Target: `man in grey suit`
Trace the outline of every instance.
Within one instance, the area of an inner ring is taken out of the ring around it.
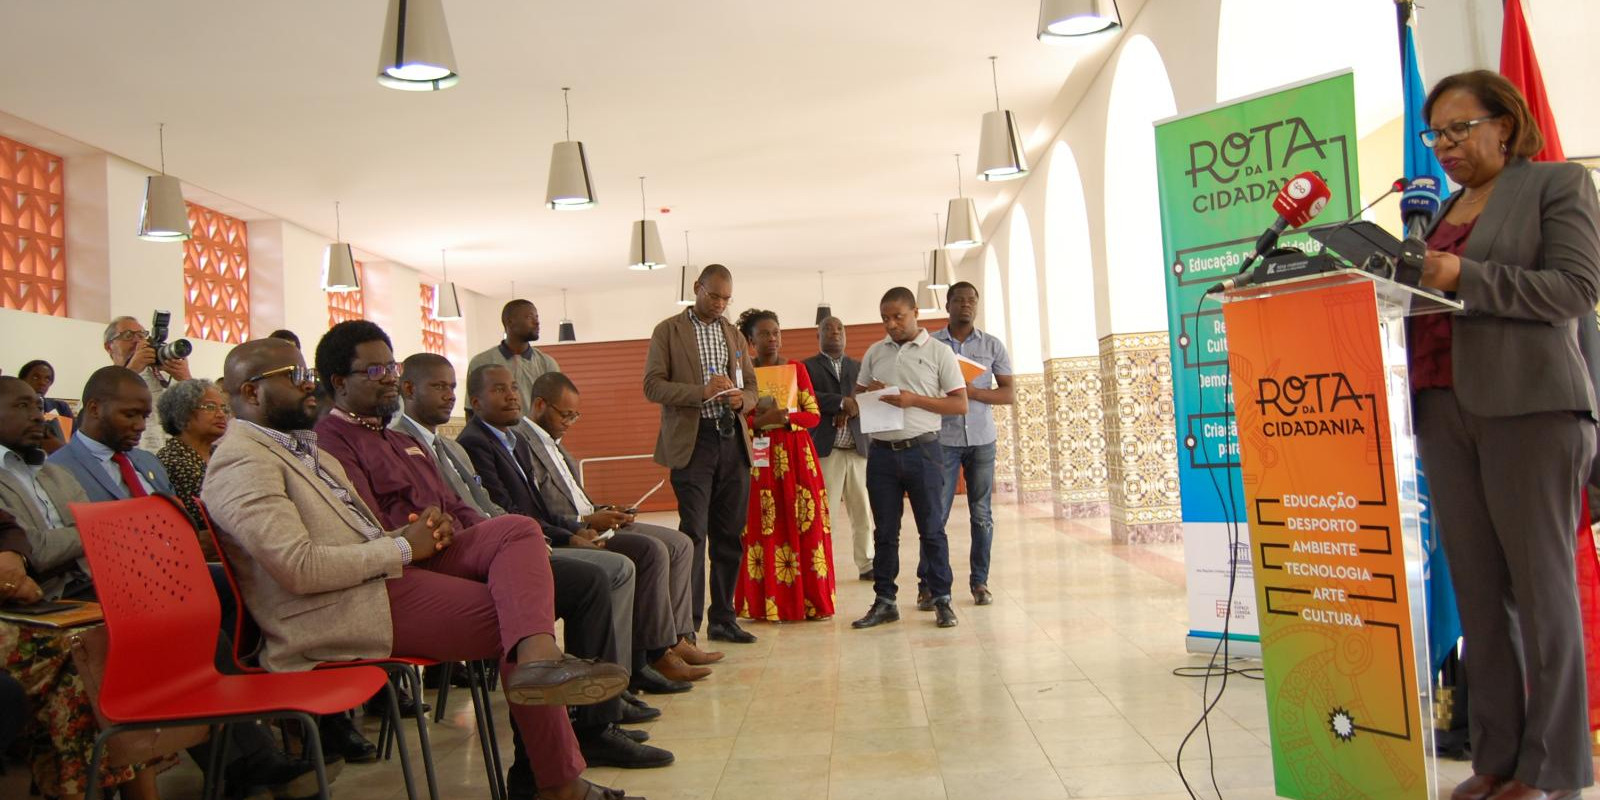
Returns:
[[[831,510],[842,506],[848,510],[853,540],[853,558],[860,580],[869,581],[873,578],[873,530],[866,490],[866,463],[870,440],[861,430],[854,393],[861,362],[845,355],[846,336],[842,320],[829,316],[818,325],[820,352],[803,362],[812,380],[823,420],[811,433],[823,475]]]
[[[174,492],[164,469],[154,454],[137,448],[153,408],[152,394],[140,375],[124,367],[108,366],[96,370],[85,384],[77,429],[69,443],[50,456],[49,463],[64,467],[76,478],[90,501],[99,502]]]
[[[89,501],[83,489],[68,471],[59,465],[45,463],[45,455],[40,445],[46,435],[42,403],[33,388],[19,378],[5,377],[0,378],[0,508],[10,513],[25,532],[32,552],[29,562],[46,600],[91,596],[92,586],[77,527],[68,504]]]
[[[466,451],[455,441],[437,433],[438,426],[448,423],[455,408],[457,383],[455,370],[448,358],[430,353],[419,353],[408,357],[402,364],[400,387],[403,403],[402,413],[393,420],[390,427],[414,438],[429,447],[441,476],[463,501],[472,506],[484,517],[491,518],[506,514],[505,510],[492,501]]]
[[[561,372],[546,372],[533,385],[533,404],[515,430],[530,444],[533,472],[530,481],[549,511],[565,526],[577,526],[615,534],[605,545],[632,558],[640,572],[635,601],[636,637],[655,636],[655,642],[635,642],[646,650],[647,660],[658,670],[667,665],[674,672],[685,672],[677,661],[699,668],[722,660],[723,653],[702,651],[694,642],[692,581],[695,562],[693,543],[683,532],[635,521],[636,510],[594,503],[579,481],[577,465],[561,441],[579,417],[580,394],[570,378]]]

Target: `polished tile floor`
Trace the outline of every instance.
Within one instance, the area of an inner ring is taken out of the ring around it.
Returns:
[[[655,800],[857,800],[947,800],[1135,797],[1153,800],[1188,798],[1176,764],[1178,745],[1199,714],[1201,681],[1172,676],[1174,668],[1203,661],[1184,652],[1185,614],[1181,546],[1112,546],[1105,521],[1061,522],[1014,505],[997,505],[992,585],[996,603],[979,609],[964,592],[957,594],[960,627],[941,631],[911,603],[914,590],[902,589],[902,622],[863,632],[848,627],[871,603],[871,585],[857,581],[849,557],[848,523],[835,524],[839,616],[824,622],[751,625],[759,644],[723,647],[729,658],[686,695],[647,696],[665,715],[647,726],[656,744],[676,752],[676,765],[656,770],[592,769],[588,778]],[[1216,782],[1225,798],[1273,798],[1263,685],[1235,679],[1210,722]],[[451,695],[446,720],[431,729],[443,798],[488,797],[467,695],[459,690]],[[397,764],[346,767],[334,790],[339,800],[403,797]],[[1201,745],[1191,744],[1183,759],[1184,772],[1199,797],[1215,797]],[[958,588],[966,585],[966,510],[958,503],[950,533]],[[196,775],[187,764],[162,777],[168,799],[196,796]],[[1440,762],[1442,794],[1470,772],[1464,763]],[[903,545],[902,563],[915,564],[914,538]],[[498,715],[502,743],[510,743],[503,706]]]

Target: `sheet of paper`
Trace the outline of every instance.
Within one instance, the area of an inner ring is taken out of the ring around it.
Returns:
[[[889,395],[899,395],[899,387],[891,386],[881,390],[858,393],[856,397],[860,413],[861,430],[865,433],[881,432],[899,430],[904,427],[904,409],[882,402],[881,397]]]
[[[630,508],[636,509],[641,507],[645,502],[665,484],[666,480],[662,479],[649,490],[640,497]]]

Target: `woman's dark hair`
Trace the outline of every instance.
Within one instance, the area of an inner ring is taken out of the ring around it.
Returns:
[[[736,324],[738,328],[747,340],[753,340],[756,325],[763,320],[770,320],[781,328],[778,317],[774,311],[752,308],[745,311],[740,315]]]
[[[50,369],[53,375],[54,371],[53,366],[47,361],[40,359],[35,359],[24,364],[17,372],[17,377],[26,379],[31,372],[35,369],[42,366]]]
[[[1543,137],[1523,95],[1514,84],[1498,73],[1486,70],[1474,70],[1450,75],[1439,81],[1428,94],[1423,106],[1424,123],[1431,125],[1431,112],[1435,103],[1444,93],[1454,90],[1461,90],[1471,94],[1492,116],[1509,118],[1512,128],[1505,144],[1507,157],[1530,158],[1540,152],[1544,145]]]

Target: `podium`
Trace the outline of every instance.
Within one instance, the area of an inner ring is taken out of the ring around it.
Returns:
[[[1458,302],[1355,269],[1343,269],[1293,280],[1232,290],[1222,297],[1258,614],[1276,790],[1283,798],[1372,798],[1380,800],[1430,800],[1436,796],[1423,573],[1427,560],[1421,539],[1405,339],[1407,317],[1460,310]]]

